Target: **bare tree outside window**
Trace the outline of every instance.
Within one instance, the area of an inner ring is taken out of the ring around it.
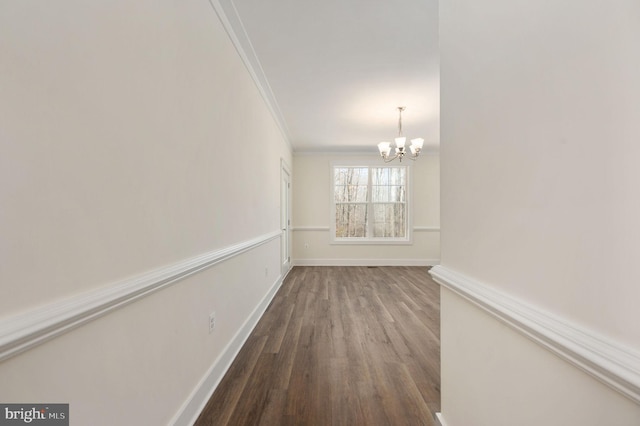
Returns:
[[[341,167],[334,169],[334,188],[336,211],[336,237],[342,238],[355,237],[367,237],[367,220],[368,182],[369,170],[365,167]]]
[[[373,237],[380,237],[404,238],[406,235],[405,207],[406,197],[406,190],[405,186],[406,178],[406,169],[397,167],[380,167],[378,168],[372,168],[372,180],[371,184],[372,188],[373,218]]]
[[[407,171],[405,166],[385,167],[357,167],[337,166],[333,168],[334,178],[335,230],[335,237],[341,239],[363,239],[370,238],[381,239],[388,238],[403,239],[407,237],[407,217],[406,204]]]

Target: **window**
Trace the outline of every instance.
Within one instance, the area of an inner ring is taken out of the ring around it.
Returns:
[[[333,226],[332,233],[334,242],[376,242],[410,243],[408,220],[408,166],[352,166],[334,165],[332,169],[333,177],[333,193],[332,202]]]

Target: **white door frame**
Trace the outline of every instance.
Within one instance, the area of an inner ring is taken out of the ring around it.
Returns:
[[[281,192],[280,197],[281,201],[280,205],[281,215],[280,223],[281,235],[281,255],[280,259],[281,263],[281,273],[283,277],[287,274],[291,267],[291,169],[283,159],[281,159]]]

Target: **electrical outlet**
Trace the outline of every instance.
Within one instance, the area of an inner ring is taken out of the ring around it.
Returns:
[[[209,333],[212,333],[215,328],[216,322],[215,311],[209,315]]]
[[[307,242],[304,243],[304,248],[307,249],[309,248],[309,243]]]

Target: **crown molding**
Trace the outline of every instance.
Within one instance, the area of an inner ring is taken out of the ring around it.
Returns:
[[[236,50],[257,87],[280,130],[290,149],[293,152],[290,133],[277,101],[243,24],[232,0],[208,0],[223,26]]]

